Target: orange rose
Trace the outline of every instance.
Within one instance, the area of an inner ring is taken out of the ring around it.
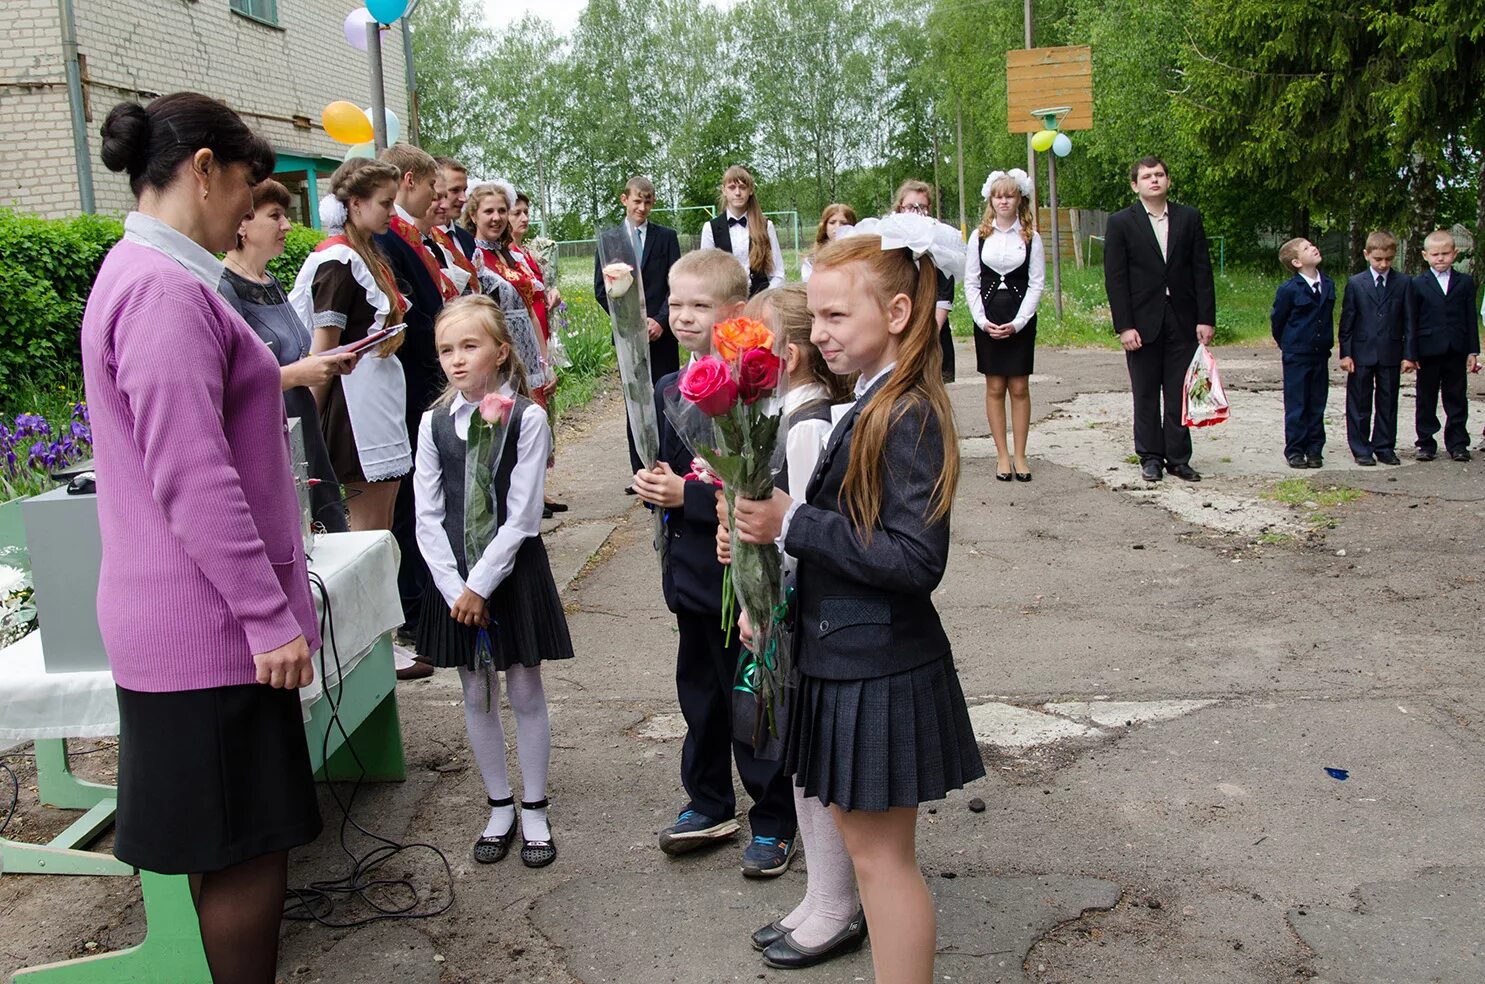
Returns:
[[[720,357],[729,362],[734,362],[743,352],[751,349],[760,348],[771,351],[774,343],[773,333],[763,324],[755,320],[747,318],[735,318],[714,325],[714,343]]]

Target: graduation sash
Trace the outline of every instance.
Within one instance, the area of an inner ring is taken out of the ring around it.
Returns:
[[[477,270],[472,262],[467,258],[447,232],[436,225],[431,231],[430,235],[439,246],[444,250],[451,260],[454,266],[469,274],[469,283],[474,291],[479,291],[479,282]]]
[[[459,290],[443,272],[442,267],[438,260],[422,241],[421,232],[413,225],[394,213],[390,220],[390,228],[411,247],[421,260],[444,300],[448,301],[459,296]]]

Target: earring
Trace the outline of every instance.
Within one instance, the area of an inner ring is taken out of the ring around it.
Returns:
[[[202,198],[205,199],[208,197],[209,191],[208,187],[202,187]]]

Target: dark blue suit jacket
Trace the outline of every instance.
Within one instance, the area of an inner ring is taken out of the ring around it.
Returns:
[[[408,243],[392,231],[374,236],[377,245],[388,260],[398,287],[410,304],[405,320],[404,342],[397,352],[407,383],[407,417],[410,435],[414,440],[421,417],[442,388],[442,376],[433,339],[433,322],[443,305],[442,295],[419,256]]]
[[[1334,331],[1335,284],[1321,271],[1320,276],[1321,296],[1317,298],[1304,278],[1297,273],[1277,289],[1271,315],[1271,328],[1273,336],[1283,354],[1287,356],[1328,356],[1333,343]]]
[[[668,278],[671,267],[679,260],[681,253],[677,235],[672,228],[646,222],[643,256],[640,263],[647,315],[669,330],[669,291]],[[594,282],[595,298],[603,309],[607,311],[607,298],[602,275],[600,258],[595,251]]]
[[[1387,272],[1384,287],[1379,291],[1375,285],[1376,274],[1369,268],[1350,277],[1343,296],[1339,327],[1339,354],[1341,358],[1351,358],[1359,366],[1399,366],[1403,356],[1403,344],[1406,327],[1406,298],[1408,277],[1397,270]]]
[[[1407,327],[1404,345],[1404,358],[1410,361],[1448,355],[1478,354],[1480,350],[1476,301],[1476,284],[1470,276],[1456,269],[1451,272],[1448,294],[1444,294],[1434,273],[1429,270],[1412,278],[1407,290]]]
[[[716,486],[690,479],[685,483],[684,500],[680,507],[664,510],[664,534],[667,539],[668,554],[662,577],[664,596],[669,610],[721,615],[723,566],[716,559],[716,533],[717,529]],[[691,471],[692,452],[682,441],[665,413],[667,391],[675,391],[679,374],[672,371],[655,385],[655,402],[659,425],[660,456],[680,476]]]

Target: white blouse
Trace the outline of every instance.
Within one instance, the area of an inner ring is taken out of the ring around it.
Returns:
[[[1007,231],[994,226],[990,235],[982,245],[978,229],[971,233],[966,254],[965,293],[974,324],[983,330],[988,323],[981,291],[980,261],[1003,277],[1019,268],[1026,260],[1028,247],[1022,239],[1020,225],[1018,221]],[[1031,255],[1027,290],[1012,321],[1016,331],[1021,331],[1036,313],[1045,284],[1045,253],[1040,235],[1033,231],[1030,245]],[[1009,290],[1003,281],[998,289]]]
[[[545,413],[533,404],[522,416],[516,447],[517,455],[506,500],[506,519],[480,557],[470,559],[468,582],[459,577],[456,559],[443,524],[445,509],[444,486],[447,481],[464,482],[465,475],[445,476],[432,435],[433,414],[445,413],[453,416],[456,434],[467,442],[470,419],[478,406],[459,395],[448,408],[436,406],[424,413],[419,428],[414,485],[417,542],[435,586],[451,609],[466,585],[486,600],[512,571],[518,549],[526,539],[540,535],[546,464],[552,448],[552,438]],[[508,383],[499,389],[507,396],[514,395]]]
[[[770,247],[772,266],[768,279],[768,287],[781,287],[785,282],[783,256],[774,225],[771,220],[766,220]],[[729,227],[730,251],[750,276],[749,257],[750,238],[748,228],[741,225],[733,225]],[[702,227],[700,248],[716,248],[710,221]],[[731,216],[730,211],[724,214]]]

